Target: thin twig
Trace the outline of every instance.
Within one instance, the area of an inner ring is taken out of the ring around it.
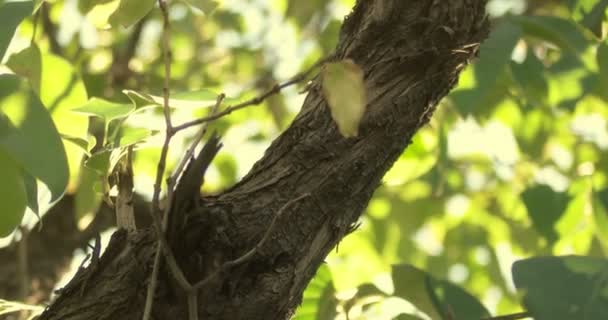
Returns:
[[[293,205],[301,200],[310,196],[309,192],[289,201],[281,207],[274,217],[270,225],[262,238],[253,248],[243,255],[236,259],[226,262],[219,268],[211,274],[202,280],[192,286],[192,290],[197,290],[209,283],[213,279],[226,270],[244,263],[248,261],[255,256],[255,255],[263,246],[266,242],[274,229],[279,218],[283,215],[285,211]]]
[[[521,313],[516,313],[512,314],[486,318],[480,319],[483,320],[516,320],[528,318],[530,318],[533,316],[528,312],[519,312]]]
[[[170,66],[171,63],[169,55],[170,24],[168,15],[167,4],[165,0],[157,0],[163,17],[163,34],[162,45],[163,57],[165,68],[163,92],[164,100],[163,110],[164,114],[166,129],[166,133],[158,165],[154,188],[151,213],[154,227],[157,235],[158,241],[151,279],[148,287],[143,316],[142,320],[148,320],[150,319],[154,296],[158,282],[158,275],[160,267],[160,257],[162,253],[165,257],[172,256],[172,252],[167,253],[165,249],[168,249],[164,233],[168,219],[166,213],[162,223],[158,216],[160,212],[159,200],[160,196],[162,179],[165,170],[168,151],[170,141],[174,133],[171,122],[171,118],[169,106],[169,98]],[[170,266],[172,265],[171,259],[167,259]],[[170,203],[167,203],[167,207],[170,207]],[[167,199],[170,201],[171,197]]]
[[[169,83],[170,79],[171,63],[169,55],[170,25],[168,14],[167,5],[165,0],[158,0],[159,5],[163,18],[163,28],[162,45],[163,57],[165,68],[163,92],[163,110],[166,128],[166,134],[159,161],[156,175],[152,205],[153,204],[152,213],[157,215],[160,210],[159,205],[159,198],[161,189],[162,177],[164,173],[166,165],[166,159],[170,141],[175,132],[172,126],[169,104]]]
[[[272,88],[260,95],[251,99],[229,107],[220,112],[179,125],[173,128],[175,132],[200,124],[218,119],[240,109],[245,108],[249,106],[258,105],[264,101],[268,97],[278,93],[285,88],[305,80],[312,72],[332,58],[331,56],[320,60],[304,72],[300,73],[283,83],[274,85]]]
[[[150,319],[151,312],[154,299],[154,296],[157,285],[160,266],[162,245],[160,241],[158,241],[155,255],[152,273],[149,284],[147,288],[146,298],[142,320],[146,320]]]
[[[163,18],[163,24],[162,47],[164,66],[165,71],[164,80],[163,91],[164,107],[163,109],[167,128],[172,128],[170,114],[169,103],[170,91],[169,89],[171,73],[171,61],[169,49],[170,37],[170,24],[169,20],[167,4],[166,0],[158,0],[159,5]]]

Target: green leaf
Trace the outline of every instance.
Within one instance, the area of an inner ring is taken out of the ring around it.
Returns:
[[[599,191],[594,192],[592,201],[593,215],[595,224],[596,234],[605,247],[608,248],[608,189],[604,189]]]
[[[513,278],[516,288],[524,294],[523,301],[527,309],[536,320],[589,320],[608,319],[608,260],[590,257],[574,256],[565,256],[563,257],[537,257],[515,262],[512,269]]]
[[[23,179],[27,197],[27,206],[40,218],[39,214],[38,195],[37,183],[36,178],[26,172],[23,172]]]
[[[41,54],[40,64],[36,61],[31,59],[37,59],[36,49],[29,48],[17,53],[18,57],[10,59],[11,63],[10,68],[16,73],[27,78],[33,86],[39,81],[39,87],[32,88],[38,95],[41,101],[51,115],[56,127],[60,129],[61,133],[68,136],[86,139],[87,135],[88,119],[71,111],[73,108],[84,105],[87,100],[87,93],[83,81],[73,65],[69,61],[52,54]],[[64,146],[67,155],[70,172],[71,183],[76,183],[83,153],[80,148],[67,141]]]
[[[522,199],[534,226],[550,243],[556,242],[558,235],[555,229],[556,224],[562,216],[570,200],[570,196],[564,192],[557,192],[547,185],[536,185],[525,190],[521,195]]]
[[[364,74],[360,67],[350,60],[344,60],[340,62],[327,64],[323,69],[322,73],[323,91],[331,112],[332,117],[336,123],[341,134],[345,137],[352,137],[358,135],[359,123],[364,112],[367,101],[364,80]]]
[[[101,176],[105,177],[113,170],[115,166],[123,155],[126,154],[126,148],[121,147],[109,150],[103,150],[93,154],[87,159],[84,163],[86,167],[95,171]]]
[[[139,143],[154,135],[158,134],[161,131],[157,130],[151,130],[143,128],[135,128],[127,126],[122,126],[120,132],[117,136],[117,141],[114,142],[114,147],[124,147]]]
[[[567,52],[580,56],[591,43],[589,39],[585,35],[577,24],[572,21],[558,17],[548,16],[513,16],[510,20],[520,25],[526,35],[535,37],[548,42],[552,43]]]
[[[303,295],[302,302],[292,319],[295,320],[333,320],[337,314],[336,312],[337,300],[335,297],[335,290],[333,284],[331,273],[327,265],[321,265],[315,276],[308,285]]]
[[[185,2],[194,7],[197,8],[203,12],[208,15],[218,8],[219,4],[220,3],[216,0],[184,0]]]
[[[85,161],[85,166],[90,169],[95,171],[100,175],[105,176],[109,172],[110,166],[110,161],[111,151],[105,150],[100,152],[92,154],[90,158]]]
[[[78,187],[76,191],[74,211],[76,219],[78,220],[90,213],[95,213],[101,202],[102,197],[102,193],[97,191],[103,189],[100,185],[102,184],[105,177],[101,177],[99,173],[96,171],[84,166],[81,170]]]
[[[599,39],[602,35],[602,23],[606,16],[606,11],[608,7],[608,0],[577,0],[572,16],[574,20],[580,23],[595,34]]]
[[[120,0],[119,6],[111,16],[110,15],[109,21],[112,26],[120,25],[126,28],[136,23],[140,20],[151,11],[154,7],[156,0],[140,0],[136,1],[132,0]]]
[[[21,22],[22,20],[31,15],[33,8],[33,1],[5,1],[0,4],[0,61],[2,60],[17,27]]]
[[[549,91],[549,86],[545,77],[545,67],[540,59],[538,59],[532,50],[529,50],[526,58],[523,63],[519,64],[515,62],[511,62],[511,70],[515,79],[519,84],[521,89],[525,96],[531,104],[540,105],[546,105]]]
[[[90,148],[89,141],[82,138],[70,136],[69,135],[61,134],[61,138],[65,141],[68,141],[82,150],[84,154],[89,155],[91,154],[89,152]]]
[[[441,319],[448,320],[451,315],[453,319],[479,319],[490,315],[483,305],[475,298],[461,288],[444,280],[436,279],[426,272],[410,265],[394,265],[392,269],[392,275],[395,291],[394,295],[402,298],[410,302],[433,319]]]
[[[91,115],[96,116],[108,122],[114,119],[128,116],[131,112],[135,110],[134,106],[130,104],[124,104],[114,103],[98,98],[94,97],[89,100],[86,104],[80,107],[72,109],[72,111]]]
[[[63,194],[67,186],[69,175],[66,156],[60,137],[49,114],[33,91],[28,87],[26,82],[13,75],[0,75],[0,105],[5,116],[0,127],[0,146],[22,167],[30,174],[44,183],[50,189],[52,202],[60,198]]]
[[[176,108],[204,108],[214,106],[218,95],[210,90],[202,89],[201,90],[188,92],[176,93],[172,94],[169,100],[169,107]],[[152,105],[153,106],[164,106],[164,97],[137,92],[132,90],[122,90],[132,101],[136,109]],[[225,99],[224,102],[229,103],[235,101],[235,99]]]
[[[492,106],[502,100],[507,91],[504,79],[505,79],[506,68],[511,60],[511,55],[521,35],[521,29],[516,25],[508,21],[498,24],[486,41],[481,45],[479,60],[474,63],[473,68],[475,83],[475,87],[468,89],[463,89],[455,90],[451,95],[454,102],[462,114],[466,114],[483,115],[488,113]]]
[[[600,94],[602,98],[606,101],[608,101],[608,92],[604,89],[608,87],[608,39],[603,42],[599,44],[597,51],[597,61],[599,69],[599,82]]]
[[[0,193],[2,196],[2,201],[0,201],[0,238],[7,236],[19,225],[26,209],[27,201],[25,186],[18,164],[13,161],[7,152],[0,146],[0,182]]]
[[[35,92],[40,92],[41,79],[42,59],[39,48],[34,43],[33,45],[21,51],[10,56],[7,62],[7,66],[17,74],[27,78],[30,82],[30,84]]]

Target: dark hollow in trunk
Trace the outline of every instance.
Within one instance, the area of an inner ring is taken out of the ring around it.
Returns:
[[[407,146],[415,132],[428,121],[438,103],[456,83],[459,73],[476,54],[480,43],[487,35],[489,27],[485,12],[485,0],[422,0],[414,1],[392,0],[360,0],[343,24],[335,59],[351,59],[364,69],[369,101],[357,138],[344,138],[338,132],[321,92],[319,78],[313,82],[300,112],[289,128],[278,137],[246,177],[231,189],[217,196],[204,198],[201,207],[182,213],[188,219],[178,244],[173,247],[179,263],[191,281],[204,278],[224,262],[237,258],[255,246],[266,232],[277,211],[287,202],[305,194],[309,195],[293,205],[277,220],[268,239],[252,259],[223,273],[198,292],[200,319],[253,320],[288,319],[299,304],[304,289],[327,254],[353,227],[386,172]],[[46,311],[40,319],[141,319],[156,244],[154,232],[149,228],[128,234],[124,230],[116,233],[97,267],[85,270],[70,283],[54,303]],[[153,315],[155,319],[187,319],[186,298],[163,267],[155,300]]]

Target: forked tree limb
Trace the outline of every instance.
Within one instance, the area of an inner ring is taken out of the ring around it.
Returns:
[[[268,237],[248,261],[223,272],[200,289],[198,297],[200,319],[253,320],[288,319],[301,300],[302,292],[327,254],[353,227],[385,173],[408,145],[416,131],[428,121],[438,103],[456,83],[460,71],[476,56],[479,44],[487,35],[489,27],[483,0],[358,0],[353,12],[345,19],[336,53],[336,59],[351,59],[364,70],[369,99],[358,137],[346,139],[340,135],[321,93],[319,79],[314,80],[301,111],[288,129],[276,139],[248,175],[232,188],[217,196],[204,198],[200,206],[191,209],[174,251],[179,263],[191,282],[207,278],[226,262],[236,259],[252,249],[264,237]],[[154,253],[154,233],[149,229],[130,234],[118,232],[102,257],[82,296],[78,296],[79,280],[75,279],[40,319],[136,319],[141,317],[146,285]],[[153,314],[154,319],[186,319],[186,297],[167,275],[160,279]],[[286,210],[275,221],[274,216],[285,204],[303,194],[309,195]],[[272,222],[272,234],[265,233]]]

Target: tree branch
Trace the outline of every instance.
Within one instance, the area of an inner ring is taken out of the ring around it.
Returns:
[[[203,279],[216,272],[218,267],[242,258],[246,261],[215,276],[198,289],[198,313],[219,320],[260,320],[288,318],[300,302],[304,289],[325,257],[356,223],[383,176],[407,146],[415,132],[428,121],[440,99],[454,86],[462,69],[477,53],[478,44],[486,37],[489,25],[485,15],[485,2],[477,0],[444,1],[426,0],[407,2],[399,0],[359,1],[344,23],[335,57],[339,59],[351,59],[364,70],[368,102],[357,138],[344,138],[338,131],[322,93],[318,79],[313,80],[301,111],[289,128],[274,141],[263,157],[237,185],[221,194],[205,198],[200,207],[186,213],[184,226],[180,231],[180,246],[173,248],[179,264],[190,278]],[[147,279],[159,235],[143,230],[124,239],[124,233],[115,233],[116,240],[109,246],[101,260],[101,267],[89,282],[85,297],[76,297],[68,292],[58,298],[40,319],[87,319],[92,318],[132,319],[141,317],[143,301],[139,285]],[[160,281],[155,302],[155,318],[186,318],[189,310],[170,280]],[[392,10],[382,13],[383,20],[374,19],[374,9],[381,4]],[[302,194],[311,194],[297,206],[285,205]],[[257,243],[254,253],[249,255],[253,243]],[[275,214],[286,207],[280,215]]]

